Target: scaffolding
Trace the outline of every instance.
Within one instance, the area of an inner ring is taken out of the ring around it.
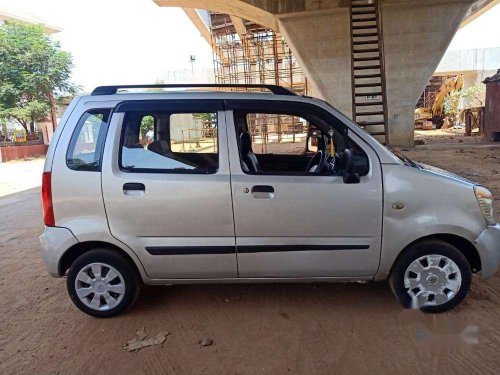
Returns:
[[[214,72],[216,84],[273,84],[283,86],[300,95],[308,95],[308,90],[307,80],[302,69],[282,36],[269,29],[245,20],[240,20],[244,30],[236,28],[231,17],[225,14],[210,12],[212,42],[214,53]],[[268,143],[277,142],[295,142],[297,138],[305,134],[307,128],[302,120],[294,116],[274,114],[257,114],[247,118],[250,132],[254,139],[258,139],[264,151]]]
[[[269,29],[248,21],[242,21],[245,31],[238,33],[229,15],[211,12],[211,25],[212,43],[218,53],[214,53],[214,72],[216,82],[222,84],[226,83],[257,84],[276,84],[290,89],[299,94],[307,94],[307,81],[303,71],[282,36]]]

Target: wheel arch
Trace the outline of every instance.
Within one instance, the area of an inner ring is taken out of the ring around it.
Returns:
[[[138,265],[131,255],[123,249],[116,245],[108,242],[100,241],[87,241],[83,242],[79,242],[67,249],[62,256],[59,261],[58,267],[58,271],[61,276],[65,275],[68,270],[76,259],[83,254],[91,250],[99,248],[105,248],[114,251],[124,257],[134,268],[137,272],[141,280],[144,280],[142,269],[141,270],[142,265]]]
[[[455,247],[464,255],[471,267],[472,273],[477,273],[481,271],[481,261],[480,256],[477,250],[471,242],[465,238],[458,235],[445,233],[440,233],[438,234],[434,234],[418,238],[410,243],[401,250],[395,259],[390,269],[389,276],[392,272],[394,267],[402,256],[404,254],[413,246],[418,243],[436,240],[445,242]]]

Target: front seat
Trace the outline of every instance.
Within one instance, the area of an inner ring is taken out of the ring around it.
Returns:
[[[260,172],[261,170],[258,160],[254,153],[252,151],[252,143],[250,134],[246,131],[243,131],[240,135],[240,144],[241,160],[242,168],[244,172]]]

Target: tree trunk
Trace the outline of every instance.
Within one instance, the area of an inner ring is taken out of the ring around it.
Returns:
[[[26,133],[29,133],[28,125],[26,123],[18,121],[20,124],[24,129]]]
[[[29,133],[34,133],[35,131],[35,125],[34,121],[31,121],[30,124],[30,128]]]
[[[55,131],[55,130],[57,126],[57,121],[56,104],[53,93],[51,90],[48,95],[49,99],[50,107],[50,115],[53,128],[52,130]]]

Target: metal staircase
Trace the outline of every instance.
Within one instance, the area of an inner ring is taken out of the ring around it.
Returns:
[[[387,124],[387,107],[384,63],[383,40],[382,25],[380,13],[380,0],[350,0],[351,60],[351,71],[353,114],[353,118],[358,124],[385,144],[389,144]]]

